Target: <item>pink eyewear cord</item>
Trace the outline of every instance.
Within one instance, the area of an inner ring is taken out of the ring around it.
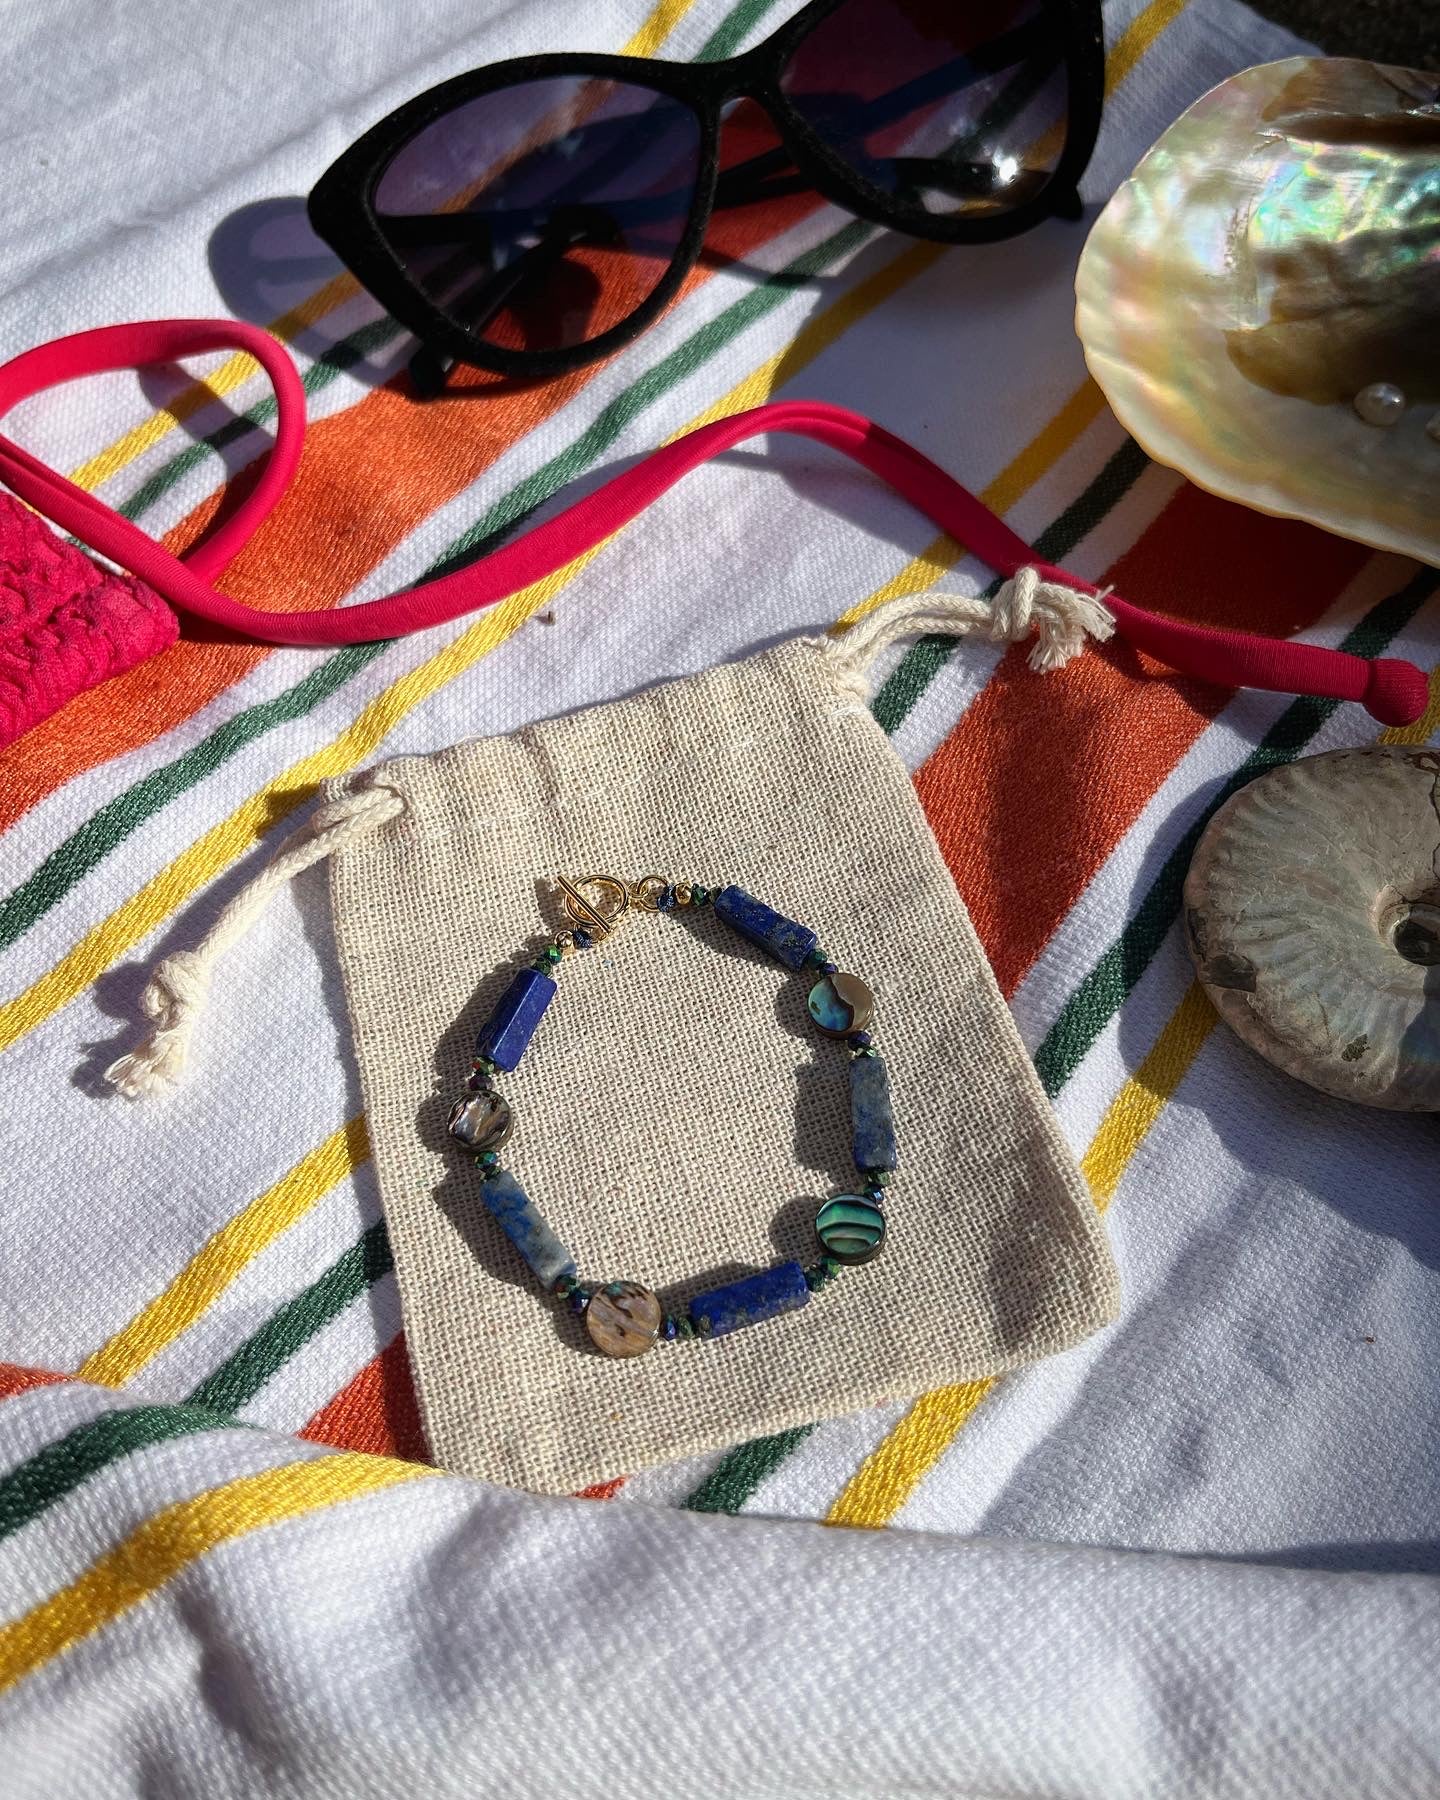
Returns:
[[[275,441],[253,490],[205,541],[178,558],[122,516],[10,440],[0,435],[0,478],[18,497],[82,543],[142,580],[179,610],[243,636],[276,644],[326,646],[393,638],[453,620],[542,579],[610,537],[696,465],[758,434],[786,430],[825,444],[863,465],[1005,578],[1028,566],[1046,579],[1095,596],[1097,587],[1034,555],[1027,544],[970,492],[922,454],[864,416],[818,401],[768,403],[702,427],[656,451],[562,513],[467,568],[387,597],[340,608],[290,612],[252,609],[211,585],[281,498],[299,465],[305,426],[305,396],[299,376],[280,342],[258,327],[224,319],[138,322],[77,333],[27,351],[0,367],[0,418],[21,401],[70,379],[220,350],[243,350],[259,361],[274,385],[279,410]],[[1367,659],[1321,647],[1187,625],[1132,605],[1109,592],[1103,600],[1128,643],[1173,670],[1222,687],[1247,687],[1358,702],[1385,726],[1410,724],[1428,703],[1428,678],[1415,664],[1394,658]]]

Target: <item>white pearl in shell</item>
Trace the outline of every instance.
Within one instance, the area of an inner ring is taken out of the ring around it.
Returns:
[[[1407,403],[1404,391],[1393,383],[1375,382],[1364,387],[1355,395],[1353,403],[1355,412],[1367,424],[1378,427],[1392,426],[1404,415]]]

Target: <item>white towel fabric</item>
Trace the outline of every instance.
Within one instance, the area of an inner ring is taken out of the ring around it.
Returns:
[[[933,533],[867,476],[808,446],[776,441],[697,471],[506,635],[460,624],[348,660],[281,650],[216,679],[213,646],[72,710],[0,759],[0,1033],[8,1130],[0,1218],[0,1491],[0,1790],[18,1795],[553,1794],[614,1783],[642,1794],[1070,1796],[1434,1794],[1440,1781],[1433,1679],[1440,1544],[1440,1253],[1432,1122],[1342,1110],[1262,1067],[1186,1000],[1190,969],[1154,884],[1207,803],[1261,743],[1316,750],[1374,740],[1365,715],[1142,683],[1120,652],[1019,691],[995,647],[965,647],[894,729],[1032,1052],[1088,993],[1102,1002],[1054,1086],[1060,1123],[1109,1210],[1126,1299],[1116,1326],[981,1397],[956,1391],[835,1421],[752,1454],[645,1472],[604,1502],[537,1500],[345,1451],[414,1449],[396,1298],[359,1111],[322,877],[305,877],[222,970],[188,1084],[154,1109],[100,1097],[94,1074],[134,1037],[143,968],[202,930],[327,775],[538,719],[818,629],[895,579]],[[651,447],[711,410],[808,395],[866,410],[999,502],[1030,539],[1066,521],[1064,562],[1153,605],[1214,561],[1218,597],[1279,632],[1287,568],[1311,637],[1440,661],[1440,616],[1405,564],[1187,497],[1178,476],[1142,464],[1084,382],[1070,283],[1084,228],[1057,222],[1004,245],[932,254],[819,207],[720,268],[624,354],[573,388],[415,408],[388,383],[409,349],[359,293],[285,327],[311,384],[310,496],[271,521],[249,597],[369,598],[417,577],[464,533]],[[539,1],[261,0],[180,11],[157,0],[30,2],[7,11],[0,353],[114,319],[236,311],[275,321],[338,273],[299,223],[298,200],[344,143],[411,93],[489,59],[566,47],[696,55],[732,12],[721,0],[601,0],[574,16]],[[158,533],[173,528],[255,453],[254,435],[174,458],[263,394],[250,379],[172,428],[143,429],[181,376],[113,376],[27,404],[7,425],[42,456],[84,477]],[[1230,0],[1117,0],[1105,8],[1114,86],[1084,196],[1092,211],[1177,111],[1226,73],[1297,46]],[[1059,788],[1055,842],[1006,867],[1004,843]],[[974,592],[989,573],[961,560],[940,583]],[[751,43],[787,9],[749,7]],[[83,1379],[34,1387],[15,1366]]]
[[[1432,1578],[1335,1576],[1236,1562],[915,1533],[849,1533],[798,1522],[701,1518],[664,1509],[544,1499],[438,1476],[358,1499],[213,1549],[174,1582],[13,1688],[4,1705],[8,1795],[82,1794],[553,1795],[604,1783],[630,1793],[870,1800],[882,1795],[1285,1796],[1435,1793],[1433,1695],[1440,1626]],[[147,1475],[116,1469],[62,1525],[32,1531],[23,1579],[35,1590],[65,1579],[132,1510],[289,1464],[304,1446],[231,1429],[152,1457]],[[90,1419],[114,1401],[91,1390],[51,1390],[9,1402],[19,1432],[43,1433],[46,1411]],[[16,1592],[17,1550],[4,1598]]]

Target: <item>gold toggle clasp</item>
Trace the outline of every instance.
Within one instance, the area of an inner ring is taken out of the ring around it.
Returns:
[[[628,910],[631,903],[631,890],[625,881],[612,875],[591,874],[578,877],[573,883],[562,876],[555,878],[562,892],[564,909],[572,925],[600,938],[606,937]]]

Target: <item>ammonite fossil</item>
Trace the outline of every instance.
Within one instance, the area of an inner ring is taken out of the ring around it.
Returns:
[[[1184,886],[1187,934],[1200,978],[1224,1021],[1250,1046],[1278,1067],[1333,1096],[1377,1107],[1424,1112],[1440,1111],[1440,749],[1378,747],[1330,752],[1276,768],[1235,794],[1215,813],[1197,848]]]

